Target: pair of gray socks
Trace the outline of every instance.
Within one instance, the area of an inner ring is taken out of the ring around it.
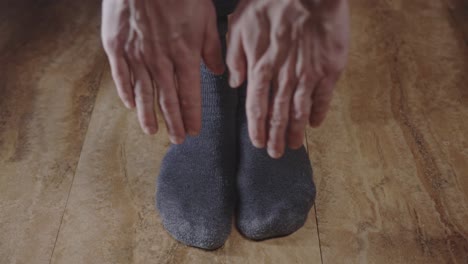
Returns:
[[[184,143],[179,145],[171,145],[162,163],[157,183],[156,204],[164,227],[177,240],[190,246],[211,250],[222,247],[231,231],[233,215],[238,229],[245,237],[255,240],[261,240],[291,234],[303,226],[315,198],[315,188],[312,178],[312,170],[309,159],[304,147],[297,150],[287,150],[281,159],[270,158],[265,149],[258,149],[253,146],[248,135],[245,111],[245,88],[233,89],[229,87],[227,75],[215,76],[203,64],[201,68],[202,90],[202,128],[200,134],[194,137],[187,137]],[[222,36],[222,44],[225,53],[226,42]]]

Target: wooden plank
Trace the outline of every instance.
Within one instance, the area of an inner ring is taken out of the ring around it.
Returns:
[[[262,242],[251,242],[239,235],[235,229],[224,247],[214,252],[209,252],[185,246],[173,240],[163,228],[161,221],[154,208],[155,182],[161,161],[169,144],[165,130],[153,137],[146,136],[141,132],[136,120],[135,113],[124,109],[117,96],[109,75],[106,73],[99,92],[80,160],[53,258],[51,263],[212,263],[320,263],[320,256],[314,215],[312,211],[305,227],[291,236]]]
[[[466,88],[468,67],[468,51],[457,29],[452,26],[444,1],[384,1],[360,0],[352,2],[352,15],[353,35],[349,66],[339,85],[330,115],[323,127],[315,130],[309,130],[308,137],[311,159],[315,165],[318,196],[316,203],[320,241],[324,263],[468,263],[468,179],[468,92]]]
[[[102,54],[98,38],[99,4],[95,1],[1,1],[0,7],[0,169],[0,263],[49,263],[84,138],[94,102],[105,58]]]

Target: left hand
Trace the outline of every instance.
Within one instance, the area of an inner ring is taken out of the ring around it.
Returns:
[[[227,63],[230,73],[230,83],[233,88],[239,86],[248,78],[246,105],[249,133],[252,143],[259,148],[267,147],[269,155],[276,159],[283,155],[286,144],[294,150],[303,145],[304,131],[307,123],[314,127],[319,126],[323,121],[329,108],[335,84],[346,64],[349,38],[349,9],[347,0],[291,0],[287,1],[269,0],[242,0],[230,21],[229,40]]]
[[[161,0],[104,0],[102,8],[102,39],[104,48],[109,59],[112,73],[119,95],[126,106],[131,109],[136,106],[138,119],[143,130],[150,135],[157,132],[158,126],[155,110],[155,97],[163,115],[171,142],[178,145],[183,142],[187,134],[194,135],[200,133],[202,110],[201,106],[200,77],[199,67],[201,58],[214,74],[221,74],[225,71],[218,31],[216,27],[216,13],[212,0],[175,0],[171,1]]]

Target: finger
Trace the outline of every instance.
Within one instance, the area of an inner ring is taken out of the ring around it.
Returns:
[[[272,114],[269,123],[269,134],[267,148],[269,155],[274,158],[280,158],[284,152],[286,142],[286,130],[288,126],[290,105],[292,94],[296,85],[295,72],[296,52],[294,49],[288,57],[285,64],[281,69],[275,82],[274,83],[279,87],[275,91],[273,98]]]
[[[223,61],[221,44],[220,41],[220,37],[218,33],[216,17],[214,7],[210,5],[213,9],[211,13],[208,18],[207,25],[205,30],[203,48],[202,52],[204,61],[207,67],[215,74],[222,74],[225,70],[225,66]]]
[[[246,49],[246,53],[248,73],[248,77],[246,105],[246,112],[248,123],[248,129],[250,138],[254,146],[258,148],[263,148],[266,143],[266,121],[273,69],[272,59],[268,53],[266,53],[269,45],[269,25],[266,19],[262,14],[258,14],[257,25],[255,30],[244,31],[243,41],[243,45]]]
[[[312,96],[312,105],[310,118],[308,123],[313,127],[319,127],[324,120],[329,109],[333,94],[333,90],[336,83],[336,77],[332,76],[327,76],[321,80],[317,88],[314,92]]]
[[[268,138],[267,149],[270,156],[274,158],[279,158],[283,155],[285,146],[285,132],[287,127],[290,101],[293,88],[292,83],[295,79],[296,47],[291,47],[291,43],[295,44],[290,33],[290,25],[287,20],[285,13],[281,17],[273,21],[273,29],[270,33],[270,39],[271,43],[267,52],[272,59],[273,72],[277,72],[273,85],[278,87],[273,87],[273,99],[269,109],[270,117],[267,123]]]
[[[272,76],[273,71],[271,62],[267,56],[264,56],[257,64],[255,68],[248,77],[248,82],[246,102],[246,113],[248,121],[248,127],[249,135],[254,146],[258,148],[263,148],[266,143],[266,121]]]
[[[288,145],[291,149],[297,149],[303,145],[304,135],[304,131],[309,118],[312,101],[311,96],[313,89],[311,89],[315,82],[311,77],[304,76],[300,79],[293,97],[293,100],[291,108],[290,116],[287,139]]]
[[[127,62],[122,52],[118,55],[114,53],[115,54],[109,54],[108,57],[111,68],[111,73],[118,92],[120,98],[126,107],[130,109],[135,107],[134,95],[131,83],[130,72]]]
[[[185,131],[180,108],[175,81],[174,65],[166,58],[162,56],[159,56],[157,62],[152,66],[153,70],[152,70],[158,94],[157,94],[159,106],[164,117],[170,140],[174,144],[182,144],[185,138]]]
[[[181,42],[180,45],[181,54],[186,54],[183,56],[178,56],[174,58],[179,100],[183,123],[185,128],[185,132],[192,136],[196,135],[200,132],[201,126],[201,111],[200,66],[200,59],[199,55],[190,50]]]
[[[158,126],[157,128],[156,116],[154,110],[154,90],[152,86],[152,82],[149,74],[144,64],[140,63],[132,63],[132,68],[135,80],[135,98],[137,111],[137,115],[141,126],[144,132],[148,134],[156,134]]]
[[[170,51],[167,47],[171,47],[172,43],[168,44],[162,39],[158,39],[158,36],[161,36],[161,22],[164,18],[160,16],[154,16],[154,12],[158,13],[163,10],[159,10],[155,1],[135,1],[144,6],[139,9],[143,10],[152,10],[152,15],[147,15],[146,18],[149,22],[147,22],[150,28],[148,33],[144,36],[150,36],[152,44],[145,56],[146,63],[149,67],[156,87],[157,98],[157,102],[163,116],[171,143],[176,144],[180,144],[184,142],[185,138],[185,130],[180,109],[179,99],[177,93],[177,87],[175,77],[175,68],[170,55]],[[144,7],[145,4],[150,6]]]
[[[125,48],[125,51],[132,74],[131,76],[133,80],[135,101],[138,119],[141,127],[145,133],[150,134],[156,133],[158,128],[156,118],[154,106],[154,89],[152,80],[150,74],[149,69],[145,63],[144,57],[149,55],[148,50],[149,44],[147,40],[142,37],[148,35],[147,23],[145,14],[138,12],[144,9],[139,6],[141,3],[137,1],[138,3],[130,1],[129,5],[130,9],[130,15],[132,23]]]
[[[125,39],[128,35],[128,22],[129,12],[126,3],[117,4],[113,1],[104,1],[102,8],[102,22],[101,35],[104,49],[108,57],[111,69],[111,73],[117,89],[119,97],[127,108],[132,108],[135,106],[133,90],[131,83],[129,66],[126,60],[124,51]],[[116,24],[115,22],[115,17],[120,18]],[[114,23],[110,23],[111,20]]]
[[[311,35],[305,35],[297,42],[298,48],[296,69],[296,74],[299,78],[297,86],[294,93],[290,113],[289,124],[287,132],[287,138],[288,146],[292,149],[300,148],[303,144],[305,127],[308,122],[309,118],[312,101],[311,98],[313,91],[316,86],[317,80],[320,75],[315,64],[317,62],[314,58],[316,51],[312,45]]]
[[[231,29],[232,32],[229,32],[228,42],[229,40],[226,62],[229,69],[229,83],[231,87],[238,87],[245,81],[246,77],[246,70],[247,64],[244,50],[242,42],[242,35],[239,29]]]

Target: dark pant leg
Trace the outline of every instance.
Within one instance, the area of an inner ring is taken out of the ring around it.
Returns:
[[[217,14],[218,17],[222,16],[226,16],[232,13],[234,10],[238,2],[238,0],[213,0],[213,2],[215,6]]]

